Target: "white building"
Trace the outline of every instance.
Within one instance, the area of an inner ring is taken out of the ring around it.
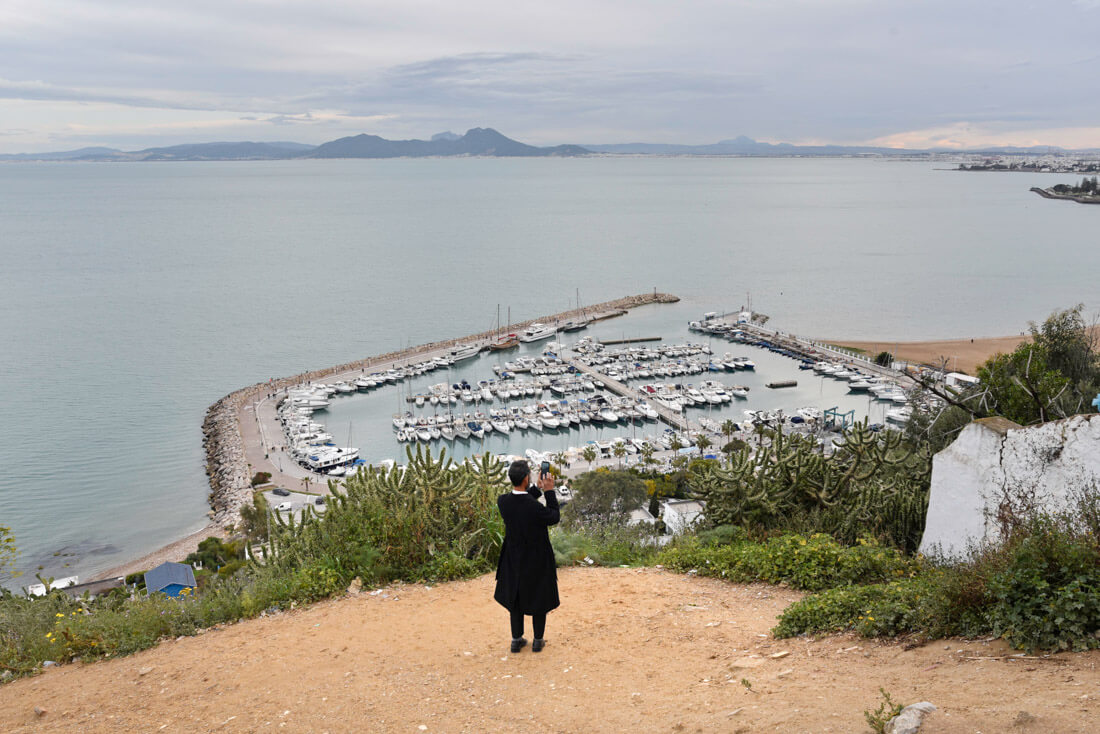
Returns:
[[[50,590],[59,589],[63,589],[77,584],[80,579],[76,576],[72,576],[53,580],[50,585]],[[48,593],[45,585],[41,583],[37,583],[26,587],[26,591],[29,596],[44,596]]]
[[[656,519],[645,506],[638,508],[631,512],[627,522],[628,525],[633,526],[641,524],[645,524],[652,525],[656,523]]]
[[[661,510],[661,516],[665,524],[668,534],[673,535],[681,534],[693,528],[702,518],[706,503],[696,500],[667,500],[662,503]]]
[[[970,387],[979,384],[980,380],[976,377],[956,372],[949,372],[944,377],[944,382],[946,386],[961,388]]]

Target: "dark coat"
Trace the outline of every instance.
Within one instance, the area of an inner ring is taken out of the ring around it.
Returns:
[[[559,523],[560,516],[557,498],[553,491],[546,492],[546,507],[537,501],[540,491],[533,487],[527,495],[509,493],[498,497],[498,507],[505,524],[505,536],[498,564],[494,599],[510,611],[516,611],[526,614],[543,614],[558,607],[560,603],[557,586],[555,558],[548,534],[548,527]]]

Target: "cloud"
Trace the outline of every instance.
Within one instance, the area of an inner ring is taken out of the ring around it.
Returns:
[[[186,142],[196,120],[219,121],[223,130],[282,136],[289,127],[315,143],[334,133],[371,132],[392,136],[420,137],[438,130],[486,124],[537,143],[654,140],[708,142],[741,134],[772,140],[847,142],[932,139],[965,145],[969,135],[1071,131],[1075,140],[1100,116],[1095,38],[1100,34],[1100,1],[1053,0],[1040,6],[1008,0],[995,7],[953,0],[769,0],[702,0],[687,5],[650,0],[561,0],[543,5],[497,0],[383,2],[379,0],[255,0],[154,3],[140,0],[11,0],[0,5],[0,43],[5,48],[0,114],[8,126],[33,132],[5,137],[4,147],[62,141],[67,130],[132,131],[143,140],[162,135],[164,142]]]
[[[1052,146],[1074,149],[1100,147],[1100,126],[1017,128],[1006,129],[1004,125],[991,125],[958,122],[950,125],[896,133],[866,141],[868,145],[907,149],[941,148],[958,150],[985,147],[1013,146],[1017,147]]]

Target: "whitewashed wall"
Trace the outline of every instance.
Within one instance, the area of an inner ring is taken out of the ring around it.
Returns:
[[[997,541],[1003,523],[997,518],[1005,511],[1020,515],[1036,509],[1055,511],[1069,509],[1074,493],[1085,487],[1100,487],[1100,414],[1089,414],[1024,428],[1002,418],[983,419],[969,424],[953,443],[934,457],[926,527],[920,550],[924,553],[938,551],[949,556],[961,556],[969,544]]]

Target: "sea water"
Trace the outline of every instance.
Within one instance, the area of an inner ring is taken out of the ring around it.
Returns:
[[[662,335],[667,343],[687,340],[686,322],[706,311],[735,309],[749,302],[783,330],[824,337],[896,340],[1014,334],[1055,309],[1083,302],[1092,311],[1100,306],[1095,280],[1100,253],[1092,244],[1098,208],[1040,199],[1027,190],[1071,179],[1041,174],[970,174],[936,169],[947,164],[870,160],[597,157],[573,159],[454,159],[157,163],[17,163],[0,165],[0,524],[13,527],[21,553],[20,569],[55,576],[92,573],[151,550],[202,526],[208,506],[200,423],[209,404],[240,386],[494,327],[498,304],[517,321],[570,308],[579,289],[582,305],[657,288],[681,296],[681,304],[650,307],[593,328],[595,333]],[[335,435],[362,447],[369,458],[403,450],[390,435],[389,416],[400,407],[395,390],[335,403],[327,422]],[[842,400],[808,380],[791,394],[754,387],[747,408],[829,406]],[[783,368],[754,349],[760,379],[778,379]],[[488,378],[486,357],[467,367]],[[568,433],[551,439],[575,445]],[[746,382],[741,372],[724,381]]]

